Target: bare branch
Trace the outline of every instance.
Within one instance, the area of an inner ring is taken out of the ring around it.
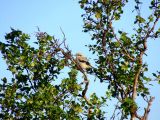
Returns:
[[[147,101],[148,104],[146,109],[145,107],[145,111],[143,116],[139,116],[137,113],[135,114],[136,118],[138,118],[140,120],[148,120],[148,116],[150,111],[150,108],[154,99],[155,99],[155,97],[151,97],[150,100]]]
[[[154,99],[155,99],[155,97],[151,97],[149,101],[148,100],[148,105],[146,109],[145,108],[145,112],[143,118],[140,120],[148,120],[148,116],[150,111],[150,108]]]
[[[120,108],[118,108],[119,106],[118,105],[119,101],[115,106],[115,108],[111,117],[110,120],[115,120],[115,115],[116,117],[115,113],[116,115],[116,110]]]

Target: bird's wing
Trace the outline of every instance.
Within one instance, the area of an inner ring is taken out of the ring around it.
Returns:
[[[79,57],[78,56],[78,60],[81,62],[88,62],[88,59],[85,57],[81,57],[83,56]]]
[[[90,64],[87,58],[85,57],[78,57],[79,62],[82,62],[88,64],[86,65],[90,65]]]

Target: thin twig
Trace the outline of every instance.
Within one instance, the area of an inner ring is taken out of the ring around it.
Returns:
[[[148,119],[149,111],[150,113],[150,108],[154,99],[155,99],[155,97],[151,97],[149,101],[148,100],[148,105],[146,109],[145,108],[145,112],[143,118],[140,120],[147,120]]]
[[[36,91],[33,84],[32,83],[30,78],[29,77],[29,73],[28,69],[26,69],[28,77],[30,83],[32,88],[33,88],[34,92],[36,92]]]
[[[124,52],[124,56],[125,55],[133,62],[135,62],[135,58],[130,56],[129,54],[121,42],[117,37],[115,33],[114,34],[114,30],[112,26],[111,27],[112,31],[114,36],[117,41],[121,46],[124,51],[123,54]]]
[[[120,109],[118,108],[119,106],[118,105],[119,101],[116,106],[115,104],[115,108],[111,117],[110,120],[115,120],[115,114],[117,109]]]

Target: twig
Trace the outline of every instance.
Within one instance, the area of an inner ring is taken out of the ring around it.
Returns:
[[[30,83],[32,88],[33,88],[34,92],[36,92],[36,91],[33,84],[32,83],[29,77],[29,73],[28,69],[26,69],[28,77]]]
[[[143,116],[139,116],[136,112],[135,114],[136,118],[138,118],[140,120],[148,120],[148,116],[150,111],[150,108],[154,99],[155,99],[155,97],[151,97],[149,101],[147,102],[148,104],[146,109],[145,107],[145,111]]]
[[[125,48],[117,37],[115,33],[114,34],[114,30],[112,26],[111,27],[112,31],[114,36],[117,41],[121,46],[124,51],[123,54],[124,52],[124,56],[125,55],[133,62],[135,62],[135,58],[130,56],[126,49]]]
[[[150,108],[154,99],[155,99],[155,97],[151,97],[149,101],[148,100],[148,105],[146,109],[145,108],[145,112],[143,118],[140,120],[147,120],[148,119],[149,111],[150,113]]]
[[[115,119],[115,115],[116,111],[118,108],[118,102],[117,105],[116,105],[112,115],[110,119],[110,120],[114,120]]]
[[[87,77],[87,74],[79,64],[78,61],[75,60],[72,56],[68,47],[67,45],[66,47],[65,40],[63,43],[65,48],[67,51],[66,53],[61,47],[60,50],[66,59],[69,59],[72,63],[76,65],[78,70],[80,70],[80,71],[84,76],[85,89],[82,91],[82,97],[86,100],[88,104],[90,104],[88,99],[85,97],[87,96],[85,96],[88,89],[89,83],[89,81]]]

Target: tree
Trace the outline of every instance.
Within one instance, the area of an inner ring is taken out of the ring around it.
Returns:
[[[6,42],[0,42],[0,49],[4,59],[5,59],[9,70],[13,75],[12,80],[6,77],[2,78],[2,82],[0,85],[0,100],[1,110],[0,116],[4,119],[77,119],[98,119],[102,120],[108,117],[107,112],[102,107],[106,107],[107,101],[113,98],[117,100],[113,114],[109,119],[113,120],[118,118],[123,119],[129,119],[133,120],[136,118],[140,120],[147,120],[149,113],[151,104],[154,99],[150,94],[147,85],[153,80],[144,74],[149,70],[147,64],[143,62],[143,58],[146,54],[148,39],[157,39],[160,35],[160,29],[155,29],[160,17],[160,2],[155,0],[151,0],[150,10],[152,10],[152,14],[145,18],[141,15],[140,6],[143,3],[138,0],[135,0],[135,10],[137,14],[134,22],[135,26],[133,35],[128,35],[127,31],[118,30],[118,32],[116,32],[113,26],[115,21],[119,21],[123,13],[123,8],[128,2],[128,0],[81,0],[79,3],[81,7],[86,12],[82,15],[84,22],[84,32],[90,32],[93,43],[88,45],[90,51],[99,57],[95,60],[95,66],[89,72],[83,69],[76,60],[72,52],[66,44],[66,40],[65,35],[62,30],[64,40],[60,41],[53,36],[39,30],[36,34],[36,40],[33,45],[29,44],[30,36],[22,32],[23,31],[11,28],[11,32],[5,35]],[[105,82],[107,85],[106,92],[106,96],[98,97],[95,92],[90,96],[85,95],[88,91],[89,81],[87,74],[94,74],[101,82]],[[148,104],[146,107],[142,116],[139,115],[138,110],[139,107],[135,101],[140,98],[143,98]],[[69,67],[68,76],[63,79],[60,79],[61,71],[67,67],[68,69]],[[78,82],[78,72],[81,72],[83,76],[83,82],[79,84]],[[152,73],[159,81],[159,73]],[[60,84],[56,82],[60,80]]]

